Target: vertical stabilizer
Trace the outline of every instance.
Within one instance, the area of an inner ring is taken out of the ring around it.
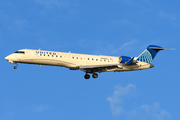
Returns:
[[[153,59],[154,59],[156,55],[160,50],[164,50],[165,49],[159,46],[154,45],[150,45],[146,48],[148,49],[146,49],[137,57],[137,61],[146,62],[147,63],[151,63]]]

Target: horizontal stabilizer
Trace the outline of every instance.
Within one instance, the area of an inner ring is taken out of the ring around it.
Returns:
[[[150,49],[159,50],[176,50],[172,48],[163,48],[153,47],[149,47]]]

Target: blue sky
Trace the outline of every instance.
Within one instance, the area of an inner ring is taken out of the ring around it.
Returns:
[[[13,0],[0,0],[0,45],[1,53],[0,100],[0,120],[19,120],[23,119],[30,120],[58,120],[72,120],[76,119],[81,120],[90,120],[94,119],[113,120],[125,119],[130,120],[176,120],[180,118],[179,108],[180,90],[179,84],[180,76],[179,71],[180,37],[179,33],[180,27],[180,2],[176,0],[166,1],[161,0],[157,1],[143,0],[45,0],[19,0],[18,2]],[[21,64],[18,65],[18,69],[14,70],[13,64],[7,63],[4,57],[17,50],[25,48],[32,49],[38,49],[56,51],[90,54],[119,56],[123,55],[130,56],[138,56],[149,44],[158,45],[167,48],[175,48],[175,51],[160,51],[152,63],[156,66],[151,69],[139,71],[115,73],[114,72],[100,73],[98,79],[85,80],[83,71],[71,71],[66,68]]]

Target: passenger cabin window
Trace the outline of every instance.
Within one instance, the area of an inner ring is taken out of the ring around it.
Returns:
[[[23,51],[17,51],[13,53],[25,54],[25,52]]]

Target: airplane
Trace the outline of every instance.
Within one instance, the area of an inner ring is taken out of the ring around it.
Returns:
[[[147,69],[154,67],[154,65],[150,63],[152,62],[158,52],[165,49],[173,50],[175,49],[163,48],[162,47],[155,45],[150,45],[137,57],[122,56],[116,57],[112,56],[94,55],[83,54],[79,54],[68,52],[69,53],[63,52],[47,51],[43,50],[23,49],[16,51],[4,58],[10,63],[14,63],[14,69],[17,69],[17,63],[35,64],[42,65],[57,66],[69,68],[71,70],[80,70],[85,72],[84,78],[89,80],[91,73],[93,78],[97,78],[98,74],[97,73],[113,71],[115,72],[130,71],[140,70]]]

